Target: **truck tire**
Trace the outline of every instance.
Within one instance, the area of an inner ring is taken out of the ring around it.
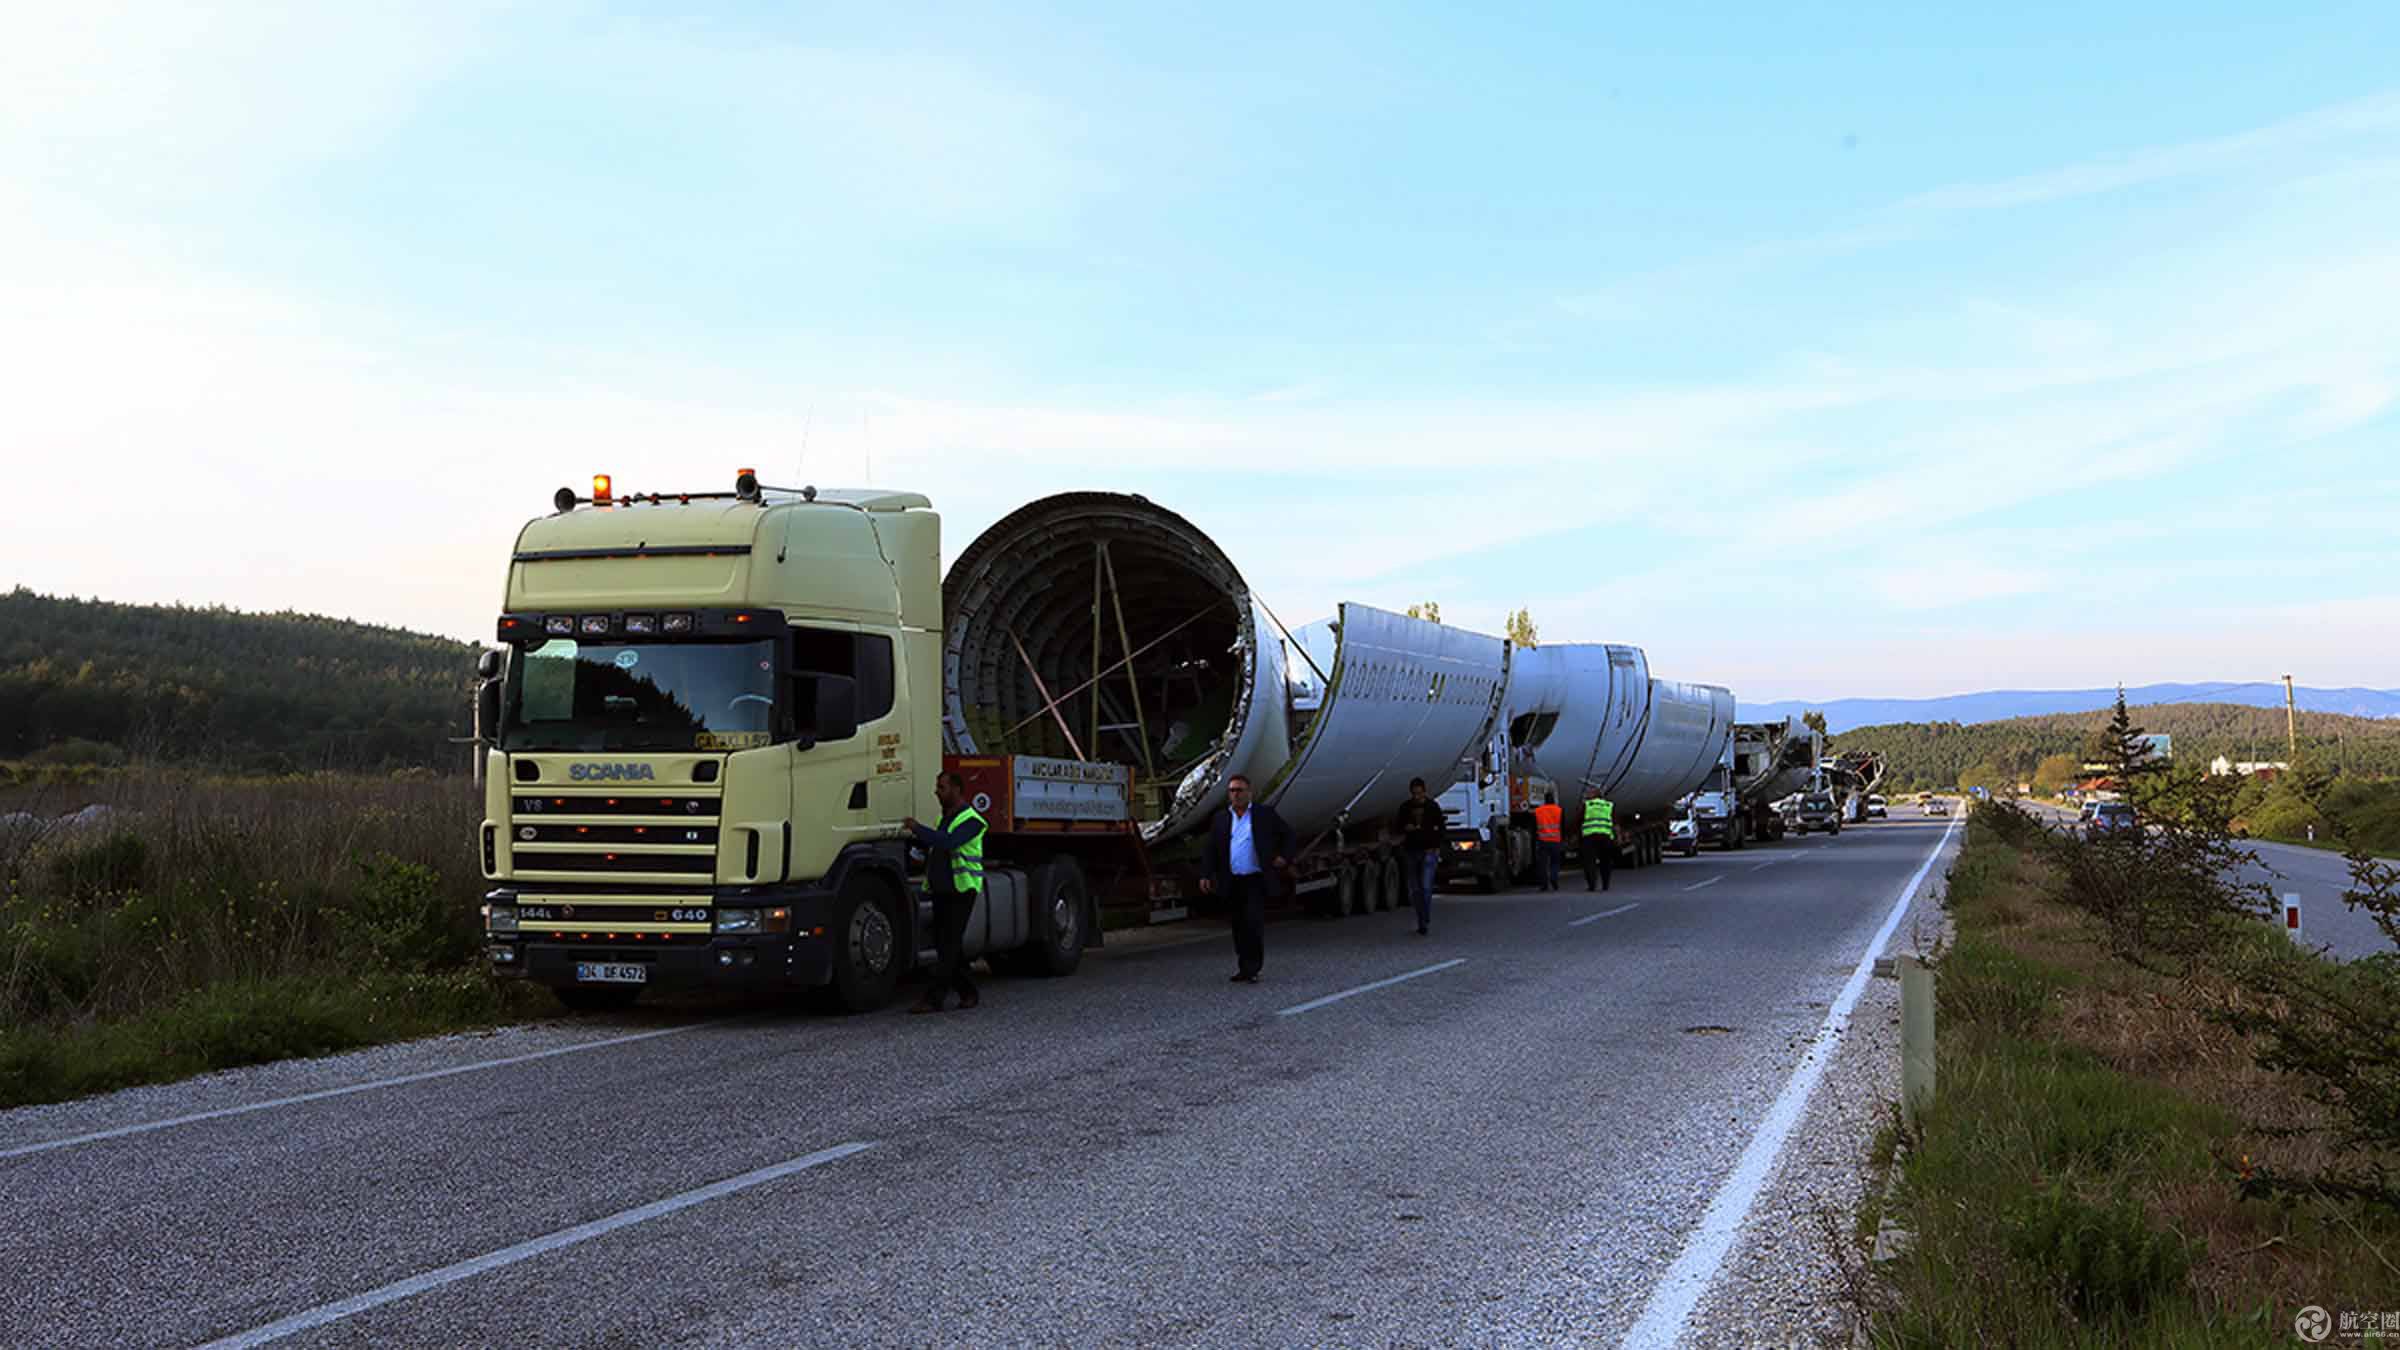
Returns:
[[[1357,867],[1349,863],[1342,863],[1335,869],[1333,885],[1330,889],[1331,902],[1319,901],[1318,908],[1322,916],[1337,918],[1347,916],[1361,903],[1360,896],[1362,878]]]
[[[630,1008],[638,999],[641,989],[638,985],[578,985],[554,986],[553,992],[561,1004],[569,1011],[580,1014],[619,1011]]]
[[[1499,841],[1496,845],[1480,850],[1475,867],[1475,885],[1479,894],[1488,895],[1497,893],[1505,882],[1504,841]]]
[[[1387,851],[1380,857],[1383,882],[1379,911],[1389,911],[1399,908],[1406,902],[1407,888],[1403,864],[1397,852]]]
[[[1378,858],[1370,856],[1358,865],[1360,881],[1355,908],[1345,913],[1369,914],[1382,908],[1384,903],[1384,875]]]
[[[905,959],[905,932],[898,920],[898,899],[889,880],[876,872],[855,872],[838,893],[828,937],[832,944],[832,979],[817,1001],[828,1011],[851,1014],[875,1011],[890,1001],[904,966],[914,963]]]
[[[1074,973],[1082,960],[1090,917],[1089,889],[1079,864],[1072,856],[1058,856],[1034,868],[1030,875],[1032,940],[1021,950],[1015,967],[1019,972],[1040,977],[1061,977]]]

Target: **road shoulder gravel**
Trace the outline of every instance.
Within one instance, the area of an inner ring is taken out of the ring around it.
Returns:
[[[1845,1275],[1835,1244],[1855,1241],[1857,1219],[1881,1173],[1870,1157],[1877,1132],[1892,1119],[1900,1089],[1900,990],[1898,978],[1880,974],[1870,980],[1801,1121],[1744,1224],[1717,1278],[1697,1306],[1689,1326],[1697,1341],[1713,1344],[1846,1347],[1853,1343],[1852,1311],[1844,1301]],[[1949,865],[1964,838],[1961,830],[1947,842],[1880,957],[1930,954],[1949,937],[1948,917],[1942,907]]]

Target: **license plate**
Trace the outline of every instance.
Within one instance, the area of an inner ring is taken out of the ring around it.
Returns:
[[[578,963],[576,967],[576,981],[591,983],[623,983],[638,984],[647,983],[649,967],[636,963]]]

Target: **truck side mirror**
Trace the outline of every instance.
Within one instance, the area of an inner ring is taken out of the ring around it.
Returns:
[[[496,740],[501,714],[501,683],[496,679],[487,677],[478,684],[476,691],[475,715],[476,721],[474,730],[476,738],[487,743]]]
[[[496,649],[486,648],[478,653],[476,667],[478,677],[482,680],[489,681],[497,678],[502,674],[503,654]]]
[[[819,674],[813,678],[814,704],[808,719],[813,725],[807,729],[817,742],[845,740],[857,734],[857,684],[853,678]]]

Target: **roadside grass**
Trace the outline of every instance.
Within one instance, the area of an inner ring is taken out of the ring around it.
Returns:
[[[2317,1189],[2261,1187],[2262,1176],[2305,1177],[2390,1160],[2344,1152],[2335,1118],[2289,1078],[2257,1067],[2252,1043],[2211,1020],[2244,995],[2215,973],[2171,979],[2113,959],[2091,920],[2043,894],[2044,865],[1972,818],[1947,896],[1957,935],[1937,964],[1937,1099],[1912,1132],[1894,1131],[1898,1182],[1878,1213],[1911,1235],[1902,1255],[1879,1266],[1869,1290],[1868,1339],[1880,1346],[2288,1346],[2299,1308],[2386,1310],[2400,1281],[2400,1213]],[[2259,924],[2238,935],[2244,960],[2308,961],[2273,928]]]
[[[464,781],[412,774],[383,778],[325,775],[253,780],[126,770],[88,783],[21,783],[0,805],[47,822],[94,805],[85,824],[0,830],[0,1107],[47,1101],[233,1066],[522,1019],[542,1004],[521,990],[490,986],[472,964],[480,943],[480,870],[472,851],[481,810]]]

